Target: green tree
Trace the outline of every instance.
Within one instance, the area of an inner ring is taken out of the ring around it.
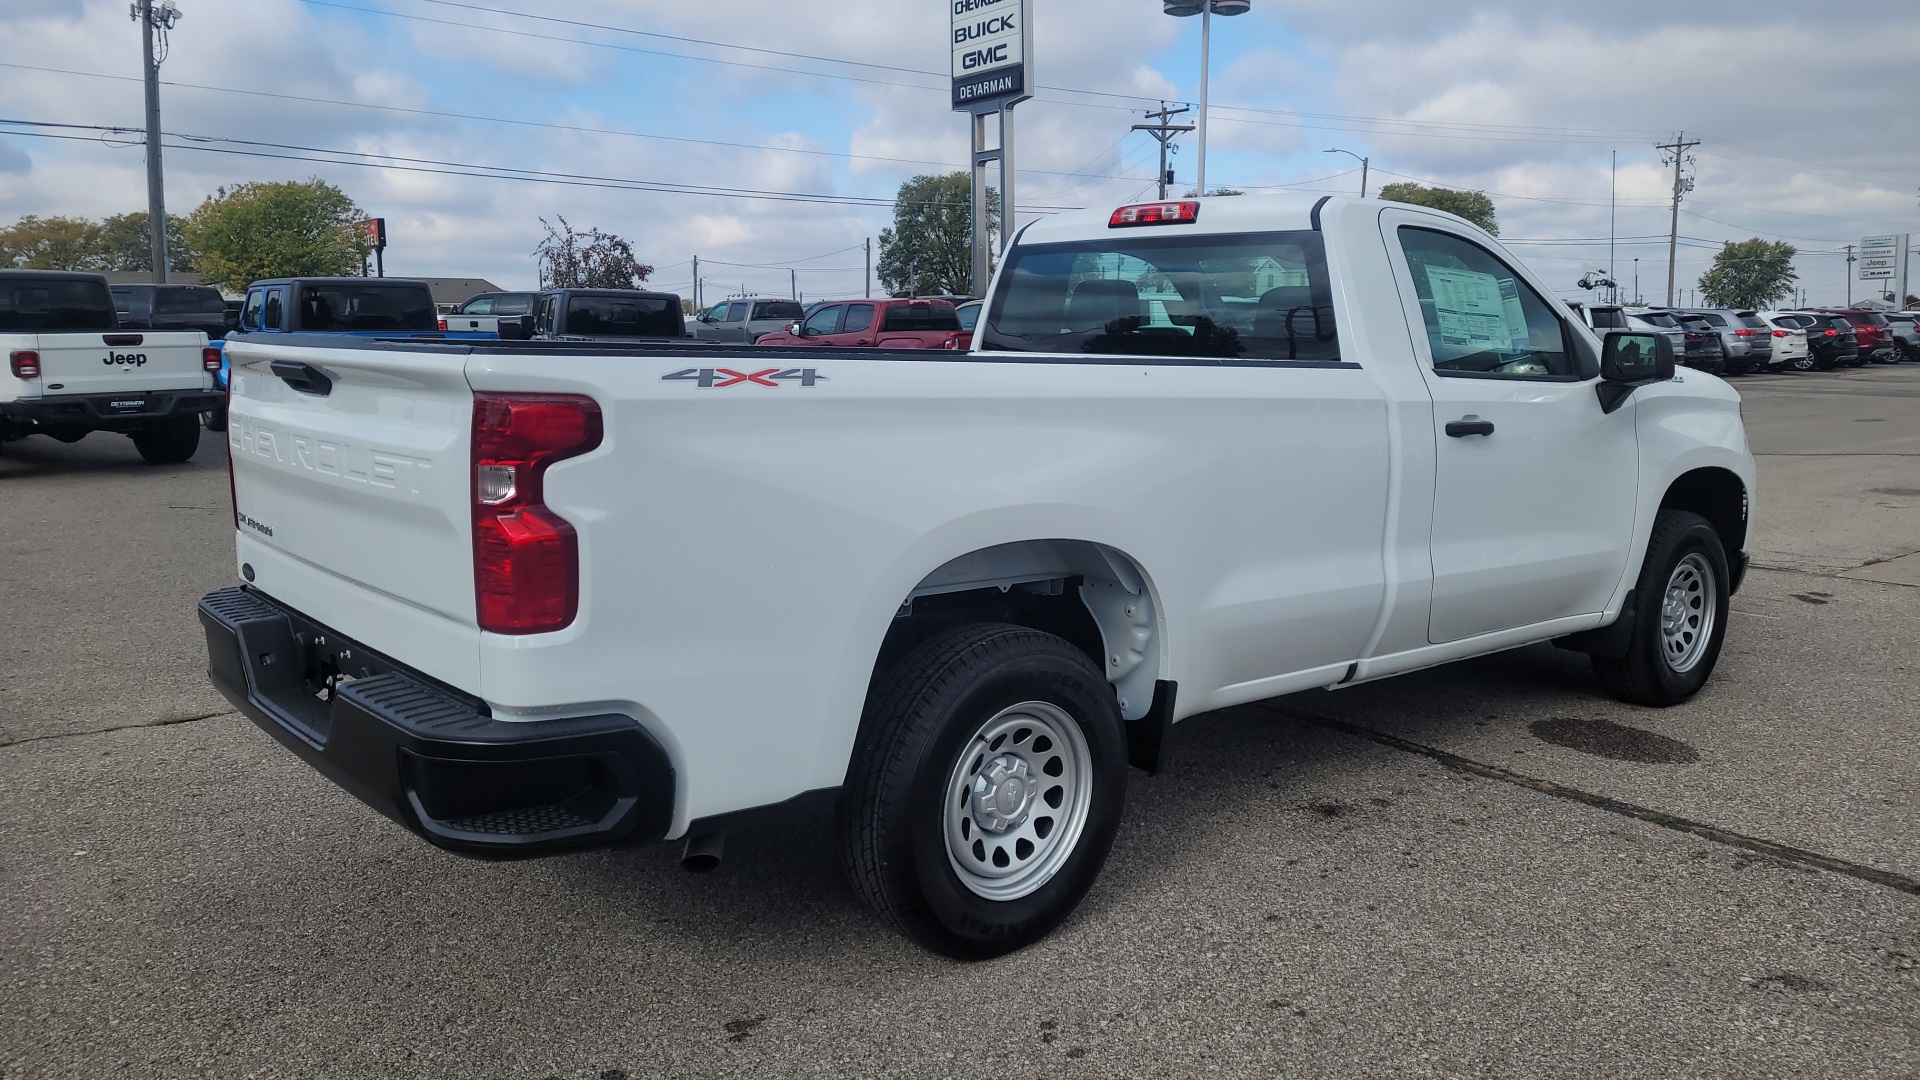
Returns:
[[[149,217],[145,211],[107,217],[100,223],[102,250],[106,269],[121,271],[146,271],[152,269],[151,238],[148,225]],[[169,269],[176,271],[191,270],[194,253],[186,238],[186,218],[168,214],[167,245]]]
[[[101,225],[88,219],[57,216],[46,218],[28,214],[0,233],[0,266],[47,270],[99,271],[110,268],[104,251]]]
[[[971,178],[966,171],[939,175],[918,175],[902,184],[897,194],[893,227],[880,232],[880,254],[875,270],[888,293],[964,295],[975,291],[972,276]],[[991,187],[987,193],[989,229],[997,233],[1001,214],[1000,194]]]
[[[540,219],[548,234],[535,249],[541,288],[584,288],[633,289],[652,275],[654,266],[638,263],[629,241],[593,227],[583,232],[574,230],[563,216],[556,215],[559,227]]]
[[[1379,197],[1384,200],[1423,206],[1454,214],[1469,221],[1495,236],[1500,235],[1495,208],[1492,202],[1484,193],[1425,186],[1410,182],[1397,182],[1384,185],[1379,192]]]
[[[184,240],[196,253],[190,265],[207,281],[241,291],[252,281],[270,277],[348,275],[360,273],[369,248],[352,226],[365,215],[341,189],[316,178],[305,182],[252,182],[218,190],[188,217]]]
[[[1708,270],[1697,280],[1701,295],[1707,306],[1733,308],[1765,308],[1793,293],[1798,276],[1791,264],[1797,250],[1788,243],[1755,238],[1745,241],[1725,243]]]

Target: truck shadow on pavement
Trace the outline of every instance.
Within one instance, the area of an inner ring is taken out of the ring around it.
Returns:
[[[94,432],[76,443],[66,444],[39,435],[0,444],[0,482],[53,477],[110,475],[118,473],[131,475],[146,474],[156,478],[187,471],[225,470],[226,464],[224,436],[203,431],[200,445],[193,458],[183,464],[158,466],[143,462],[129,438],[113,432]]]
[[[1354,723],[1387,725],[1410,710],[1425,719],[1471,727],[1493,713],[1510,725],[1604,701],[1582,657],[1541,645],[1347,690],[1307,692],[1196,716],[1178,725],[1170,737],[1169,763],[1157,777],[1133,771],[1122,829],[1101,880],[1062,932],[1093,923],[1142,894],[1162,894],[1229,845],[1243,850],[1250,834],[1240,820],[1277,809],[1300,816],[1299,834],[1273,837],[1277,847],[1329,842],[1313,830],[1322,822],[1375,812],[1390,804],[1394,793],[1383,786],[1379,746],[1319,728],[1275,710],[1296,706],[1309,713],[1334,711]],[[560,859],[568,887],[593,896],[609,918],[679,939],[680,944],[752,954],[805,941],[835,949],[880,949],[894,956],[922,955],[866,911],[841,874],[834,798],[827,793],[798,801],[728,832],[723,864],[711,874],[690,874],[678,868],[679,842]]]

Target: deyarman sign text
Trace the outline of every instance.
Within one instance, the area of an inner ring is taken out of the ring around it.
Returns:
[[[1021,99],[1028,96],[1026,20],[1029,0],[949,0],[952,14],[950,45],[952,58],[953,108],[974,108],[1003,99]]]

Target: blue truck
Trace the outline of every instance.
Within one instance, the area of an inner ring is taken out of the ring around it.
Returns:
[[[293,277],[258,280],[249,286],[235,335],[320,334],[384,338],[403,337],[440,340],[498,340],[494,331],[449,331],[440,319],[428,284],[415,280],[359,277]],[[202,420],[210,431],[225,431],[225,406],[203,413]],[[216,381],[223,392],[229,379],[223,341],[215,343],[224,357]]]

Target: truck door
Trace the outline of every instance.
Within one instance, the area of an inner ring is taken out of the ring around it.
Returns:
[[[1434,580],[1428,639],[1435,644],[1604,610],[1625,570],[1633,533],[1639,469],[1634,404],[1603,414],[1596,393],[1597,353],[1559,304],[1527,274],[1474,239],[1450,230],[1444,219],[1394,210],[1381,216],[1424,378],[1433,397],[1437,469],[1430,547]]]

